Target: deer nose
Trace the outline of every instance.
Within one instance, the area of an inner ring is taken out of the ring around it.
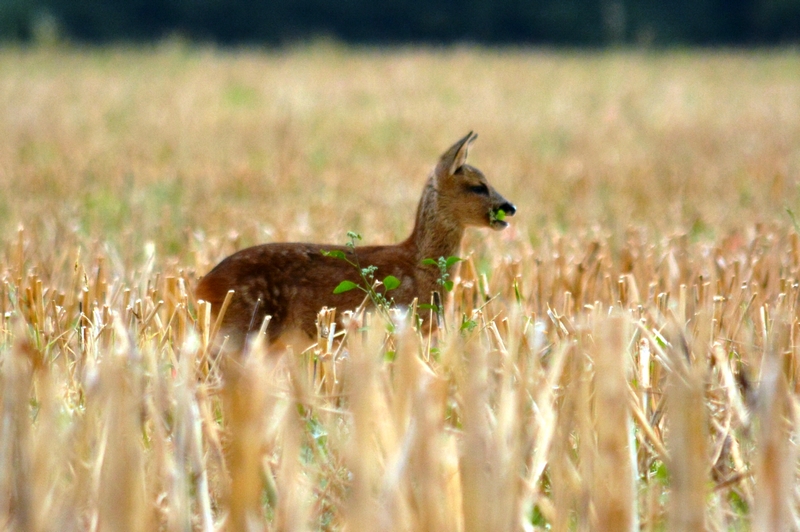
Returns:
[[[509,216],[513,216],[516,212],[516,208],[513,204],[509,202],[505,202],[499,207],[505,214]]]

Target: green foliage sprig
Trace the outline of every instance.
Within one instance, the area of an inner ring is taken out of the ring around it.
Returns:
[[[398,278],[392,275],[388,275],[378,282],[374,277],[378,269],[377,266],[371,265],[364,267],[360,265],[355,249],[357,240],[362,240],[362,236],[356,232],[348,231],[348,241],[346,245],[353,253],[354,260],[350,260],[345,252],[341,250],[321,250],[322,256],[336,258],[344,261],[356,268],[360,275],[362,281],[361,285],[349,280],[342,280],[333,291],[335,295],[357,289],[367,294],[375,306],[382,312],[388,311],[393,306],[393,300],[387,299],[386,293],[399,287],[401,282]],[[383,293],[376,290],[381,285],[384,289]]]
[[[456,263],[462,260],[460,257],[454,256],[448,257],[440,257],[437,259],[427,258],[422,261],[422,265],[435,266],[439,268],[439,277],[436,282],[444,291],[449,292],[453,290],[454,286],[454,282],[449,279],[450,275],[448,270]],[[441,304],[433,303],[434,304],[427,303],[419,304],[417,309],[431,310],[441,317],[443,313],[442,302],[442,298],[438,297],[434,300]]]
[[[455,256],[451,256],[447,258],[441,257],[437,259],[427,258],[422,261],[422,265],[427,265],[438,266],[440,273],[440,275],[436,283],[443,287],[446,292],[452,291],[454,284],[452,280],[449,280],[449,275],[448,270],[456,263],[462,260],[460,257]]]

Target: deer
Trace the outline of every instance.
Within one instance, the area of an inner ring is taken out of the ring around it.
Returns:
[[[509,225],[504,218],[516,214],[516,207],[495,190],[480,170],[466,163],[469,147],[478,136],[471,131],[442,154],[426,182],[418,205],[414,226],[408,238],[396,244],[384,245],[349,246],[306,243],[267,243],[243,249],[227,257],[201,278],[196,289],[196,298],[210,303],[212,317],[217,316],[229,291],[234,292],[222,319],[221,331],[233,345],[240,345],[270,316],[265,334],[270,345],[288,333],[314,338],[317,333],[317,316],[322,307],[335,308],[340,313],[357,308],[364,300],[363,292],[355,290],[334,294],[335,287],[345,279],[357,284],[362,281],[359,270],[352,264],[375,267],[379,276],[392,275],[401,282],[391,293],[394,304],[408,308],[414,301],[429,302],[443,272],[430,259],[447,258],[458,254],[466,227],[481,227],[502,230]]]

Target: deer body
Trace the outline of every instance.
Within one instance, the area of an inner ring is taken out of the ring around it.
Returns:
[[[394,276],[402,282],[390,295],[398,305],[407,306],[415,299],[428,303],[440,274],[438,267],[422,264],[423,259],[457,255],[466,226],[481,226],[502,229],[508,224],[497,217],[499,210],[510,217],[517,209],[493,189],[480,170],[465,164],[467,149],[475,137],[471,132],[444,153],[425,186],[418,208],[414,229],[407,239],[395,245],[358,246],[353,249],[343,246],[299,243],[271,243],[244,249],[226,258],[201,279],[196,291],[198,299],[210,302],[214,315],[218,312],[229,290],[234,290],[235,294],[223,318],[223,332],[239,343],[250,330],[257,330],[266,315],[272,316],[267,332],[271,341],[290,331],[299,330],[311,337],[316,333],[316,316],[323,306],[334,307],[341,311],[354,309],[364,300],[364,293],[357,290],[334,295],[333,290],[343,279],[362,284],[358,269],[343,260],[325,255],[323,251],[339,250],[361,267],[376,266],[376,277]]]

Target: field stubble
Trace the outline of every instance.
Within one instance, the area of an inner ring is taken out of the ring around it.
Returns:
[[[171,45],[149,50],[0,51],[0,228],[4,237],[0,262],[0,523],[27,530],[275,529],[426,530],[773,530],[797,528],[796,443],[800,365],[797,354],[800,241],[792,213],[800,207],[800,60],[795,51],[566,54],[537,51],[465,49],[370,51],[321,46],[269,53],[191,49]],[[228,365],[209,356],[216,328],[192,294],[196,279],[222,257],[244,245],[281,239],[343,243],[347,230],[357,230],[371,243],[396,241],[410,231],[418,193],[439,152],[472,128],[480,134],[469,157],[520,210],[507,232],[468,234],[442,329],[431,341],[399,318],[391,334],[375,316],[363,332],[355,319],[344,337],[281,356],[256,343],[248,356]]]

